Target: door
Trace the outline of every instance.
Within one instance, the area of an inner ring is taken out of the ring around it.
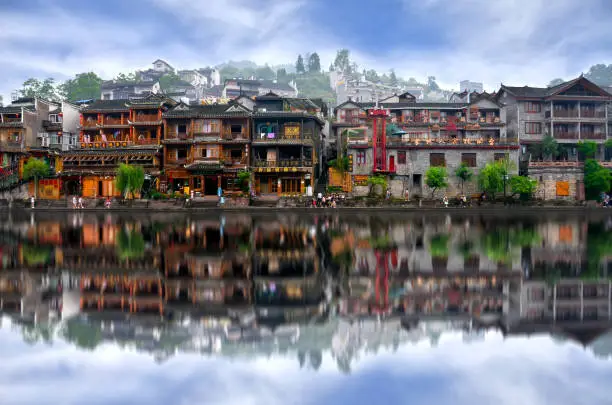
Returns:
[[[390,156],[389,159],[389,171],[391,172],[395,172],[395,156]]]

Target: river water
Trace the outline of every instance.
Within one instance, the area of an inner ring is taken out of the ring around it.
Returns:
[[[377,214],[292,215],[288,214],[227,214],[192,216],[168,214],[116,215],[0,212],[0,404],[374,404],[612,404],[612,331],[612,216],[603,211],[594,216],[557,213],[516,215],[470,214],[461,215]]]

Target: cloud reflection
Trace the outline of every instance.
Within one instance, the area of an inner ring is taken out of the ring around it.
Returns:
[[[5,323],[0,332],[0,390],[3,404],[105,404],[188,404],[203,403],[215,405],[335,404],[342,403],[362,404],[381,403],[440,404],[447,403],[476,405],[483,404],[612,404],[606,383],[612,375],[612,361],[597,358],[588,350],[569,342],[559,341],[547,336],[505,339],[498,332],[489,332],[481,340],[466,342],[461,333],[444,333],[435,347],[428,342],[401,345],[397,351],[382,349],[375,353],[361,353],[349,376],[340,372],[330,353],[324,353],[320,370],[301,368],[295,356],[205,357],[195,354],[179,354],[158,365],[150,355],[107,343],[102,344],[92,352],[84,351],[59,339],[50,345],[40,343],[32,346],[24,342],[18,330]]]

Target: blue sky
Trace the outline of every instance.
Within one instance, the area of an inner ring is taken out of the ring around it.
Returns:
[[[514,338],[504,339],[499,333],[488,333],[482,340],[465,343],[459,333],[444,333],[437,346],[432,347],[429,342],[407,343],[394,352],[383,350],[363,355],[355,362],[351,375],[340,374],[330,353],[324,353],[321,368],[316,372],[310,369],[300,369],[295,353],[287,356],[228,358],[181,354],[162,364],[156,364],[150,355],[138,353],[130,349],[104,344],[92,352],[80,350],[62,341],[56,341],[50,346],[43,344],[30,346],[23,342],[20,333],[5,324],[0,330],[0,394],[3,405],[79,404],[106,405],[157,404],[258,405],[333,405],[347,403],[358,405],[375,403],[423,405],[435,404],[480,405],[542,405],[546,404],[573,405],[612,404],[609,383],[612,372],[612,359],[596,358],[590,351],[569,342],[556,341],[548,337]]]
[[[328,66],[338,48],[348,47],[360,66],[385,71],[393,67],[401,75],[422,80],[433,74],[446,88],[456,88],[461,79],[483,81],[487,89],[496,89],[501,82],[514,85],[544,85],[554,77],[571,78],[595,63],[612,63],[612,2],[605,0],[378,0],[211,0],[203,1],[181,0],[1,0],[0,15],[2,19],[0,57],[0,94],[6,96],[30,76],[65,78],[80,72],[93,70],[108,79],[118,73],[146,67],[155,59],[163,58],[178,68],[196,68],[228,61],[248,59],[274,65],[294,62],[298,53],[317,51],[321,55],[323,67]]]

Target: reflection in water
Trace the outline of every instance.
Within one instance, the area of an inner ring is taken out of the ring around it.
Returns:
[[[159,363],[185,351],[242,357],[254,354],[291,353],[303,368],[320,369],[325,353],[330,353],[338,368],[348,374],[360,353],[425,341],[435,346],[443,333],[461,332],[467,341],[479,340],[488,330],[507,335],[549,334],[559,339],[570,339],[605,357],[612,354],[610,334],[612,303],[611,269],[612,241],[608,218],[587,220],[583,217],[506,219],[472,215],[448,217],[229,215],[222,217],[149,216],[138,219],[79,213],[62,217],[40,214],[35,217],[2,217],[0,223],[0,310],[20,328],[26,343],[65,340],[83,349],[93,350],[105,341],[151,353]]]

